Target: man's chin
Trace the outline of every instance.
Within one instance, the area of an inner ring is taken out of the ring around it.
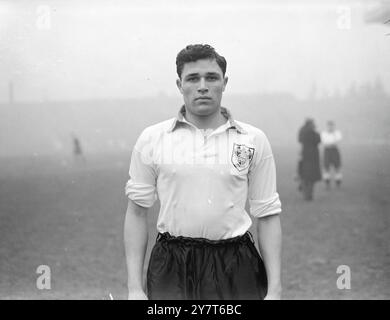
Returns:
[[[214,113],[217,109],[217,108],[215,105],[207,103],[197,103],[196,105],[192,107],[193,113],[194,113],[200,116],[206,116]]]

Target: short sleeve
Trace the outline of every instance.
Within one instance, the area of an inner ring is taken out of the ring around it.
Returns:
[[[258,151],[250,168],[248,175],[248,197],[250,208],[250,212],[252,216],[259,218],[281,213],[281,203],[276,186],[276,170],[274,158],[269,141],[263,133]]]
[[[157,177],[155,167],[153,161],[153,151],[152,140],[147,131],[143,131],[137,141],[132,152],[129,171],[129,179],[126,184],[125,189],[125,193],[127,197],[140,206],[145,207],[152,207],[157,198],[156,191],[156,181]]]

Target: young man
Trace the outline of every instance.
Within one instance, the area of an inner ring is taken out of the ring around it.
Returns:
[[[321,133],[321,140],[324,146],[324,172],[323,177],[326,184],[326,188],[330,190],[330,184],[332,176],[331,173],[332,167],[334,170],[334,179],[338,188],[341,184],[342,179],[341,166],[341,158],[339,148],[338,146],[340,141],[342,140],[342,135],[340,131],[335,129],[335,125],[333,121],[329,120],[327,123],[327,129]]]
[[[281,299],[281,229],[279,216],[281,205],[276,188],[275,163],[269,142],[261,130],[233,119],[229,111],[221,106],[221,101],[228,79],[225,75],[227,61],[208,45],[190,45],[178,53],[176,60],[178,78],[177,86],[184,99],[184,103],[177,117],[146,128],[139,137],[133,150],[129,172],[130,178],[126,185],[126,193],[129,199],[125,222],[124,233],[128,275],[128,299]],[[161,204],[157,225],[159,235],[151,253],[147,275],[147,294],[142,285],[142,272],[148,236],[146,213],[158,196]],[[248,231],[252,221],[245,209],[247,198],[250,204],[250,213],[256,218],[260,256]]]

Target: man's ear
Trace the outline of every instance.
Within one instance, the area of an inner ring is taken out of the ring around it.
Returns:
[[[223,91],[225,91],[226,86],[228,82],[228,77],[224,77],[223,82],[224,80]]]
[[[176,84],[180,92],[183,93],[181,79],[178,78],[176,81]]]

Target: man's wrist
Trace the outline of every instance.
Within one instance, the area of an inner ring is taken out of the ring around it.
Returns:
[[[143,291],[143,286],[139,283],[128,282],[128,291],[131,292]]]
[[[273,284],[269,286],[268,287],[268,291],[267,289],[268,294],[277,295],[281,295],[282,291],[282,287],[281,284]]]

